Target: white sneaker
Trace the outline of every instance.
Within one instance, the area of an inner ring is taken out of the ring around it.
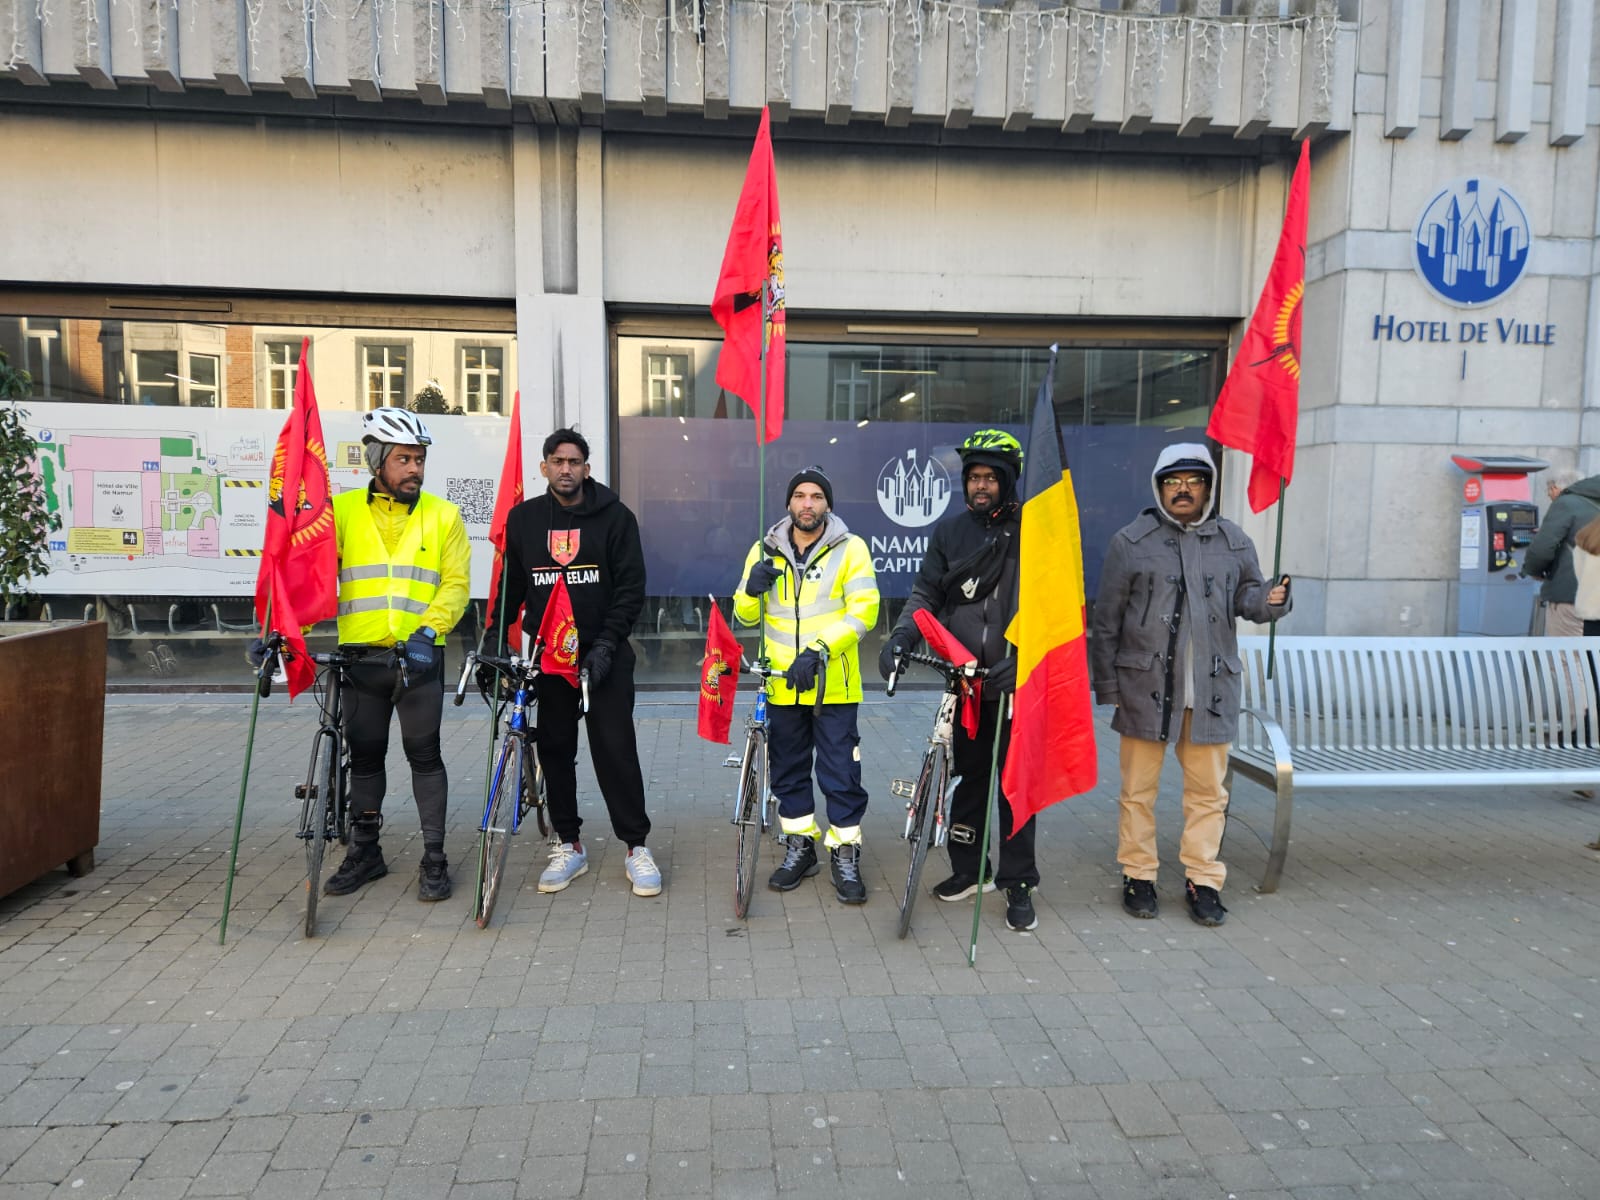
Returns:
[[[635,895],[643,897],[652,897],[660,894],[662,890],[661,873],[650,852],[646,847],[641,846],[630,851],[626,860],[626,870]]]
[[[575,843],[561,843],[552,848],[549,867],[540,875],[537,887],[540,893],[554,893],[565,889],[575,879],[587,872],[587,854]]]

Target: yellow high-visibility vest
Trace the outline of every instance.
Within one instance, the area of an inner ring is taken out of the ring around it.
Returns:
[[[357,489],[338,494],[333,502],[339,558],[337,623],[340,644],[391,644],[406,640],[418,629],[440,585],[446,524],[459,519],[455,505],[423,491],[404,526],[391,556],[369,511],[367,489]],[[444,644],[444,632],[438,633],[436,644]]]

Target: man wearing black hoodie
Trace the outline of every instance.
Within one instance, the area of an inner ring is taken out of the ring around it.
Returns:
[[[888,680],[899,657],[922,641],[913,616],[923,608],[934,614],[989,672],[983,683],[977,735],[970,737],[958,721],[953,732],[953,773],[961,778],[953,797],[947,846],[953,874],[931,890],[939,900],[954,901],[1000,886],[1007,891],[1007,927],[1021,933],[1038,926],[1031,895],[1041,879],[1035,861],[1035,820],[1031,818],[1013,835],[1011,807],[1002,791],[999,796],[1000,833],[998,871],[979,859],[997,726],[1001,723],[999,761],[1003,764],[1010,733],[1010,702],[1015,685],[1015,661],[1004,634],[1016,612],[1020,517],[1017,489],[1024,452],[1017,438],[1002,430],[976,430],[960,447],[965,508],[941,520],[933,532],[912,593],[880,655],[879,673]]]
[[[628,847],[625,868],[635,895],[654,896],[661,892],[661,874],[645,844],[650,830],[633,718],[635,656],[628,639],[644,603],[646,575],[637,519],[613,491],[590,478],[589,445],[581,433],[559,428],[545,439],[540,467],[548,491],[513,508],[507,517],[505,613],[512,614],[526,604],[526,625],[536,628],[560,574],[564,571],[579,639],[579,665],[589,678],[588,734],[593,767],[617,838]],[[559,841],[537,886],[540,892],[559,892],[588,870],[588,856],[581,840],[576,791],[579,691],[559,676],[539,677],[537,747],[546,780],[550,818]],[[504,637],[490,633],[489,644],[498,646]]]

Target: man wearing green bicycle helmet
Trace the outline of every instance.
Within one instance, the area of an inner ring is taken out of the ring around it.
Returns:
[[[965,506],[936,525],[912,593],[880,655],[879,672],[887,680],[900,656],[915,648],[922,639],[913,619],[919,608],[932,612],[990,672],[984,682],[978,731],[972,736],[957,722],[952,743],[953,773],[961,778],[953,796],[948,848],[953,875],[931,889],[937,898],[951,902],[1001,886],[1007,894],[1007,926],[1021,933],[1037,926],[1032,894],[1040,879],[1034,855],[1035,825],[1033,818],[1014,830],[1009,802],[1001,791],[998,870],[982,860],[981,839],[997,725],[1002,763],[1010,740],[1010,698],[1015,686],[1015,660],[1004,634],[1016,611],[1020,513],[1017,491],[1024,453],[1018,438],[1002,429],[978,429],[959,445]]]

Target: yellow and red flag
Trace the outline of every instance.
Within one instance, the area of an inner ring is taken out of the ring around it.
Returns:
[[[1292,480],[1298,421],[1298,401],[1309,182],[1309,142],[1302,142],[1299,159],[1292,178],[1284,223],[1271,269],[1254,313],[1208,423],[1207,434],[1221,444],[1250,453],[1253,459],[1248,494],[1251,511],[1261,512],[1278,499],[1282,488]]]
[[[718,385],[746,400],[757,418],[759,442],[769,442],[781,435],[785,401],[786,319],[781,221],[768,111],[764,108],[726,247],[711,306],[712,317],[726,331],[715,377]],[[765,407],[761,406],[762,351],[765,349]]]
[[[704,654],[700,666],[701,672],[697,727],[698,736],[710,741],[725,744],[729,743],[741,654],[740,644],[722,615],[719,606],[712,602]]]
[[[514,393],[513,406],[508,429],[507,446],[488,535],[495,550],[487,611],[489,624],[494,627],[500,626],[502,615],[498,610],[499,596],[503,576],[507,518],[510,510],[524,499],[522,444],[520,421],[520,390]],[[519,653],[522,642],[519,612],[504,614],[506,633],[504,644],[512,653]]]
[[[1087,655],[1084,572],[1078,508],[1053,409],[1054,350],[1038,393],[1025,457],[1021,512],[1018,609],[1006,635],[1016,648],[1017,664],[1011,736],[1001,783],[1012,809],[1014,831],[1044,807],[1091,789],[1098,778]]]
[[[264,637],[274,630],[282,634],[286,647],[285,666],[291,700],[314,682],[315,668],[308,658],[302,628],[337,615],[337,548],[326,450],[308,361],[309,338],[303,339],[292,406],[276,445],[269,479],[264,543],[255,594],[256,616]]]
[[[579,639],[564,572],[559,575],[547,602],[539,630],[539,639],[543,647],[540,659],[540,668],[543,673],[563,677],[576,688],[579,684],[578,654]]]

